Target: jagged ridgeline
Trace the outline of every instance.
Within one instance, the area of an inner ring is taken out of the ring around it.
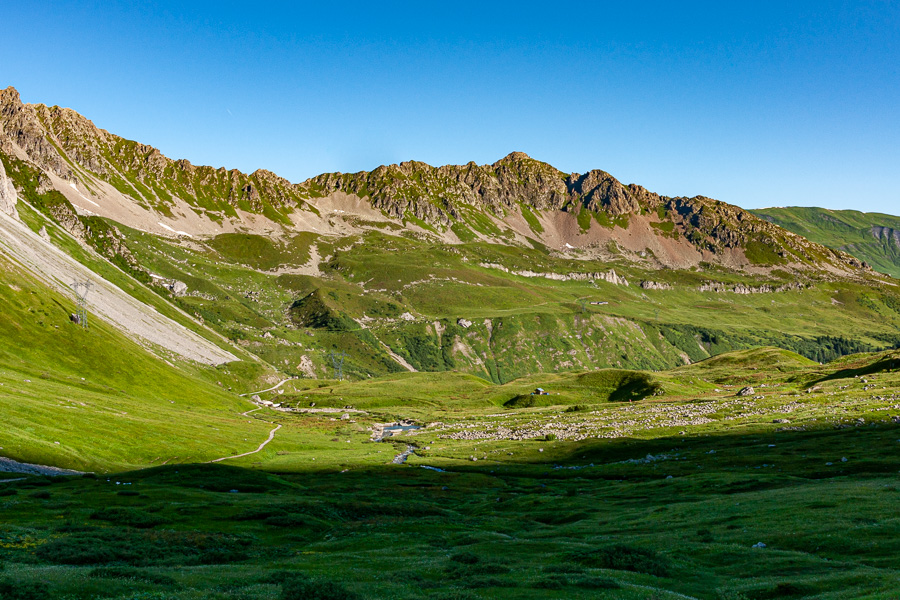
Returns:
[[[537,372],[615,368],[664,369],[739,348],[774,345],[822,362],[847,353],[885,348],[899,342],[900,304],[895,283],[844,251],[818,244],[732,205],[706,197],[666,197],[620,181],[602,170],[568,174],[517,151],[490,165],[465,164],[434,167],[417,161],[351,174],[329,173],[295,184],[264,170],[249,174],[169,159],[155,148],[113,135],[70,109],[22,103],[15,89],[0,91],[0,160],[19,197],[18,218],[59,246],[67,234],[75,237],[188,313],[286,373],[310,377],[330,377],[333,352],[347,352],[343,373],[357,379],[403,370],[469,372],[500,383]]]

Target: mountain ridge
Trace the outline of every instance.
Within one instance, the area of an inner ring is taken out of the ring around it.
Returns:
[[[869,213],[852,210],[836,210],[813,207],[774,207],[762,209],[755,209],[750,212],[795,233],[818,243],[845,251],[870,264],[876,270],[900,279],[900,217],[881,213]]]
[[[434,167],[414,160],[350,174],[326,173],[296,184],[260,168],[249,175],[234,169],[195,166],[187,160],[166,158],[158,149],[111,134],[72,109],[24,103],[13,87],[0,91],[0,152],[40,169],[40,190],[57,189],[71,204],[71,214],[104,216],[129,226],[159,234],[213,235],[230,231],[278,232],[285,229],[342,235],[359,231],[359,221],[388,221],[450,243],[478,240],[527,246],[536,242],[553,248],[591,250],[594,256],[603,256],[605,247],[644,258],[660,267],[686,268],[704,261],[757,272],[778,268],[803,271],[825,270],[848,277],[864,273],[867,265],[848,254],[812,244],[736,206],[702,196],[664,197],[635,184],[623,184],[603,170],[568,174],[517,151],[490,165],[449,165]]]

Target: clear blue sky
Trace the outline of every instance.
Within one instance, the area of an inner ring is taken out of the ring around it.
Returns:
[[[158,147],[169,157],[248,171],[265,167],[295,182],[325,171],[353,172],[412,158],[433,164],[490,163],[517,149],[566,171],[607,170],[624,182],[635,182],[666,195],[708,195],[749,208],[778,205],[809,205],[900,213],[900,3],[895,1],[787,2],[750,1],[736,7],[724,2],[447,3],[393,2],[284,4],[209,2],[17,2],[4,5],[0,41],[0,85],[17,87],[25,101],[70,106],[111,132]]]

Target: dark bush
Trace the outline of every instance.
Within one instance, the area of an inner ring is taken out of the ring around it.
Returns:
[[[287,514],[285,510],[279,507],[265,506],[261,507],[255,507],[249,508],[231,518],[235,520],[243,521],[264,520],[274,517],[282,516]]]
[[[553,574],[534,583],[532,587],[546,589],[561,589],[564,587],[580,587],[586,589],[617,589],[621,587],[616,581],[608,578],[585,575],[579,575],[569,576],[562,574]]]
[[[282,600],[361,600],[361,596],[353,592],[348,590],[341,585],[330,581],[320,580],[294,579],[296,580],[286,582],[282,588]]]
[[[49,491],[43,490],[30,493],[30,497],[36,499],[50,499],[51,495]]]
[[[169,465],[152,468],[129,474],[130,480],[140,480],[159,484],[201,489],[217,492],[229,492],[234,488],[243,493],[260,493],[275,489],[284,488],[287,484],[276,480],[267,473],[219,464],[197,464],[195,465]]]
[[[20,483],[20,487],[26,488],[37,487],[43,487],[50,486],[54,483],[48,478],[44,477],[36,477],[34,478],[30,478]]]
[[[290,528],[309,527],[315,524],[310,517],[300,514],[284,514],[270,517],[265,520],[265,524],[269,526],[284,528]]]
[[[5,600],[45,600],[50,597],[48,586],[42,582],[26,582],[4,578],[0,580],[0,599]]]
[[[305,580],[309,580],[308,576],[301,572],[283,570],[279,570],[260,576],[257,580],[258,583],[268,584],[283,585],[294,581]]]
[[[450,557],[450,560],[459,563],[468,565],[472,565],[476,564],[480,562],[480,557],[475,554],[471,552],[466,551],[464,552],[456,553]]]
[[[17,494],[17,490],[13,488],[3,488],[5,489],[0,489],[0,497],[16,495]]]
[[[563,564],[547,565],[541,569],[546,573],[576,574],[581,574],[585,572],[585,568],[579,565],[568,563],[561,563]]]
[[[588,567],[630,571],[644,573],[660,577],[666,577],[669,573],[669,567],[666,560],[653,551],[620,544],[576,555],[572,557],[578,563]]]
[[[151,514],[143,510],[133,508],[121,507],[112,507],[93,512],[89,518],[96,520],[101,520],[125,526],[139,528],[151,528],[161,524],[169,523],[170,520],[162,516]]]
[[[563,575],[552,575],[550,576],[539,580],[533,583],[532,587],[542,589],[549,589],[556,590],[561,589],[569,584],[568,578]]]
[[[501,587],[517,587],[518,583],[512,580],[502,579],[495,577],[468,577],[462,584],[467,588],[474,589],[478,588]]]
[[[473,593],[466,590],[461,590],[456,589],[452,590],[439,592],[430,596],[428,600],[480,600],[480,597],[473,594]]]
[[[174,564],[183,565],[216,564],[236,562],[247,559],[247,549],[252,541],[244,537],[194,532],[118,530],[97,529],[88,531],[76,532],[64,537],[52,539],[35,550],[35,555],[42,560],[55,564],[84,565],[101,565],[113,563],[141,566]]]

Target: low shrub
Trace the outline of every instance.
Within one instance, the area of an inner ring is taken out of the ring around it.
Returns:
[[[119,530],[97,529],[72,533],[63,537],[53,539],[35,549],[35,554],[39,559],[53,564],[76,565],[103,565],[114,563],[136,566],[144,566],[176,564],[180,565],[223,564],[246,560],[251,540],[245,537],[194,532]]]
[[[656,553],[650,550],[628,546],[622,543],[575,555],[573,559],[578,563],[588,567],[630,571],[649,574],[659,577],[667,577],[670,569],[667,561]]]
[[[453,589],[453,590],[442,591],[429,596],[429,600],[480,600],[480,597],[466,590]]]
[[[298,571],[278,570],[262,575],[256,580],[258,583],[267,584],[284,585],[296,581],[309,579],[310,578],[303,573]]]
[[[535,582],[532,587],[544,589],[552,589],[557,590],[566,587],[580,587],[586,589],[617,589],[621,587],[619,583],[609,578],[596,576],[584,575],[579,575],[569,576],[562,574],[553,574]]]
[[[296,528],[313,526],[315,523],[310,517],[300,514],[284,514],[282,515],[276,515],[265,519],[265,524],[269,526],[284,528]]]
[[[518,582],[508,579],[501,579],[497,577],[478,577],[470,577],[465,580],[463,584],[466,588],[475,589],[479,588],[504,587],[509,588],[518,586]]]
[[[261,507],[251,507],[236,515],[230,518],[235,520],[242,521],[265,520],[274,517],[283,516],[287,514],[285,510],[279,507],[267,506],[263,506]]]
[[[40,582],[14,580],[3,577],[0,581],[0,599],[5,600],[45,600],[50,597],[49,589],[46,583]]]
[[[468,565],[472,565],[476,564],[480,562],[480,557],[475,554],[471,552],[466,551],[464,552],[456,553],[450,557],[450,560],[459,563]]]
[[[151,514],[143,510],[125,507],[110,507],[94,512],[89,517],[94,520],[101,520],[125,526],[139,528],[151,528],[161,524],[169,523],[170,520],[159,515]]]
[[[361,600],[361,596],[334,582],[315,579],[297,579],[283,583],[281,600]]]

